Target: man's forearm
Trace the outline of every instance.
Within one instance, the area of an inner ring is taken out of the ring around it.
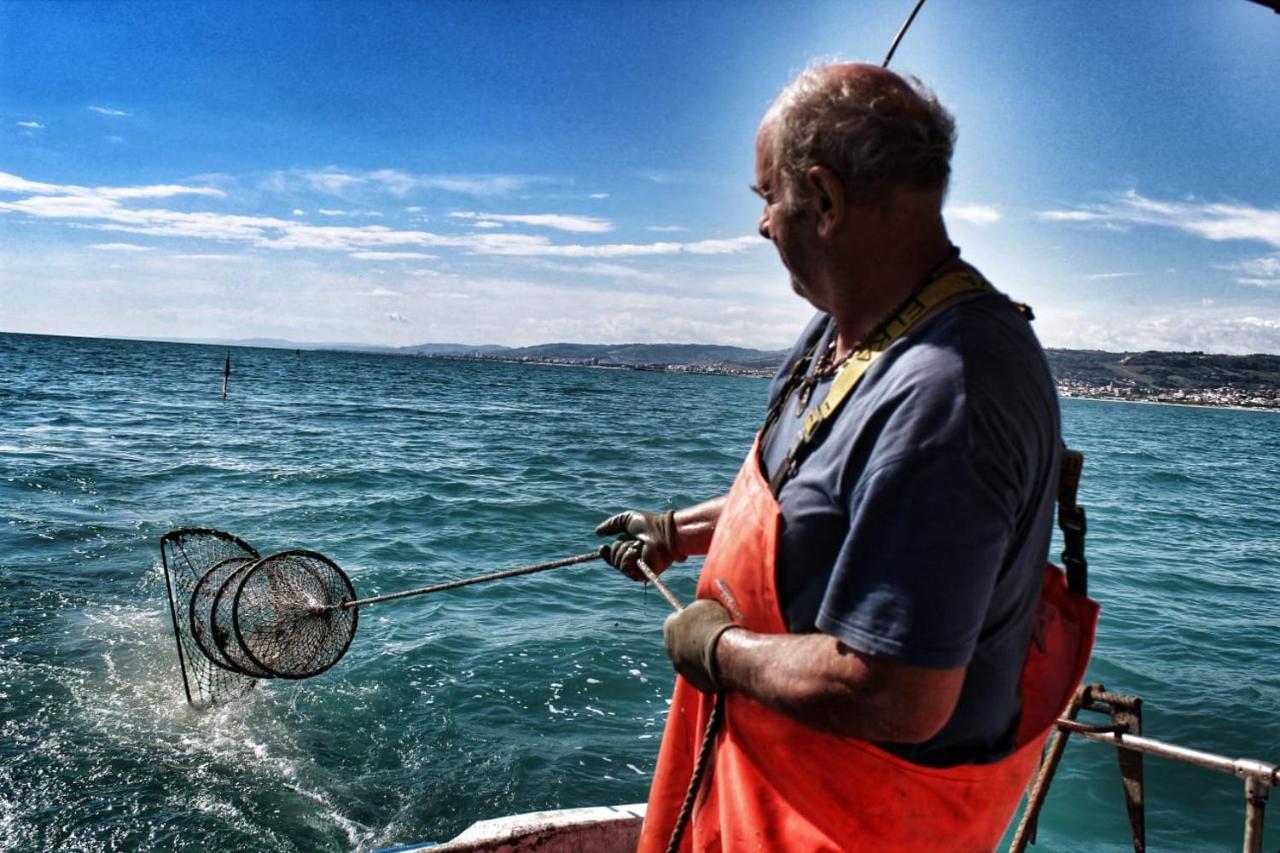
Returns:
[[[727,495],[723,495],[675,512],[679,550],[686,556],[704,555],[708,552],[718,519],[727,501]]]
[[[731,630],[721,635],[716,654],[720,682],[725,690],[740,693],[815,729],[838,735],[868,740],[909,743],[922,742],[935,735],[952,715],[964,677],[964,669],[933,671],[859,654],[827,634],[759,634],[744,630]]]

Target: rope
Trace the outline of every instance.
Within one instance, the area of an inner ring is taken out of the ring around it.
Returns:
[[[640,570],[649,582],[653,583],[659,592],[673,608],[676,612],[680,612],[684,610],[684,606],[665,583],[660,580],[657,575],[647,564],[643,559],[637,558],[637,564]]]
[[[724,693],[720,692],[715,695],[715,702],[708,717],[705,732],[691,776],[690,784],[680,811],[677,817],[666,853],[678,853],[684,832],[687,827],[699,791],[709,765],[709,761],[723,715]]]
[[[677,853],[692,813],[695,802],[710,763],[715,741],[723,716],[724,692],[716,692],[714,705],[708,717],[703,737],[691,775],[690,782],[680,811],[677,817],[667,849],[667,853]],[[683,611],[685,607],[643,559],[637,559],[638,568],[655,586],[677,613]]]

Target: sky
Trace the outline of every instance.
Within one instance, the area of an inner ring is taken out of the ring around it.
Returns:
[[[149,338],[259,338],[390,345],[681,342],[783,348],[796,336],[813,309],[793,294],[772,246],[757,235],[760,203],[752,193],[754,131],[773,97],[798,71],[819,60],[881,61],[910,0],[847,2],[291,2],[135,3],[0,0],[0,332]],[[893,69],[921,78],[957,117],[958,141],[946,214],[952,238],[997,287],[1034,307],[1040,340],[1052,347],[1280,354],[1280,15],[1246,0],[1131,0],[1121,3],[929,0],[893,59]]]

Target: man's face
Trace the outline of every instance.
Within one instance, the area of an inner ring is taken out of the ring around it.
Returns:
[[[788,211],[787,199],[775,152],[773,121],[767,118],[756,137],[755,158],[756,182],[752,189],[762,198],[764,206],[758,226],[761,236],[773,243],[783,264],[791,275],[791,286],[795,293],[812,302],[812,252],[806,251],[803,224],[806,218],[803,211]]]

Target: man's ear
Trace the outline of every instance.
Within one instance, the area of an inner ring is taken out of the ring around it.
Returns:
[[[830,239],[836,234],[843,222],[848,210],[848,204],[843,183],[833,171],[825,166],[814,165],[805,173],[816,210],[819,236],[824,239]]]

